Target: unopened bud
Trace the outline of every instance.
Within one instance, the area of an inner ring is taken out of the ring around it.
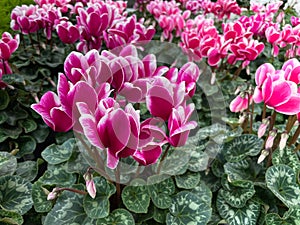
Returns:
[[[57,198],[59,192],[58,188],[54,188],[47,196],[47,200],[53,200]]]
[[[247,118],[247,114],[243,113],[239,118],[238,122],[239,124],[243,124],[246,118]]]
[[[270,132],[265,145],[265,148],[268,149],[272,148],[274,141],[275,138],[277,134],[277,131],[275,130],[273,130]]]
[[[269,118],[266,118],[262,120],[262,123],[258,129],[258,137],[261,138],[265,133],[270,121],[269,122]]]
[[[241,90],[240,86],[238,86],[234,93],[236,96],[240,91]]]
[[[285,132],[281,134],[281,137],[279,145],[279,150],[283,150],[286,146],[286,145],[289,135]]]
[[[89,171],[85,173],[84,176],[83,176],[86,182],[86,188],[89,195],[93,198],[97,197],[96,196],[96,188],[95,183],[94,183],[92,174]]]
[[[259,164],[264,161],[267,156],[269,155],[269,151],[264,149],[264,150],[261,151],[261,154],[258,159],[257,162]]]

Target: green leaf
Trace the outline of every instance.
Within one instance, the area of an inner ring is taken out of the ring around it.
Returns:
[[[1,111],[3,112],[0,112],[0,125],[4,123],[5,123],[8,118],[8,117],[5,111]]]
[[[183,225],[191,224],[196,225],[206,225],[209,220],[211,216],[212,211],[210,207],[207,207],[207,203],[205,202],[200,198],[196,195],[190,192],[186,191],[182,191],[177,194],[174,198],[171,206],[169,209],[170,212],[167,215],[166,220],[166,224],[169,225],[176,225],[174,224]]]
[[[8,93],[4,90],[0,90],[0,102],[1,102],[0,106],[0,110],[2,110],[6,109],[8,105],[10,100],[9,97]]]
[[[206,170],[208,166],[209,162],[209,155],[205,152],[203,150],[202,146],[196,146],[193,148],[191,148],[190,152],[189,150],[190,155],[191,159],[190,157],[189,165],[188,169],[193,172],[197,172]]]
[[[228,162],[224,164],[224,173],[228,175],[228,179],[231,181],[238,180],[249,180],[252,178],[252,174],[249,167],[251,162],[250,159],[244,159],[237,162]]]
[[[295,172],[296,174],[300,169],[300,161],[296,153],[293,148],[287,147],[285,149],[281,151],[279,150],[274,151],[274,152],[272,155],[272,161],[273,165],[283,164],[286,165],[290,166]]]
[[[108,217],[100,219],[97,220],[97,225],[135,225],[135,222],[133,217],[131,213],[124,209],[117,209],[113,211]]]
[[[166,158],[161,162],[162,164],[160,172],[160,174],[175,175],[179,175],[185,173],[188,167],[188,163],[190,159],[190,155],[186,152],[182,151],[179,149],[175,149],[171,151],[170,151]]]
[[[2,209],[9,210],[16,212],[22,215],[29,211],[32,206],[33,202],[32,203],[31,193],[32,187],[31,183],[24,179],[18,176],[11,176],[7,175],[9,176],[0,177],[0,206]]]
[[[105,178],[101,177],[95,177],[94,180],[96,188],[96,196],[94,199],[87,195],[84,198],[83,204],[85,212],[90,218],[95,219],[107,217],[109,214],[110,204],[109,200],[110,196],[116,192],[116,189],[114,185],[108,182]]]
[[[55,165],[59,164],[66,161],[71,157],[73,150],[76,145],[76,142],[74,138],[68,140],[61,145],[52,144],[46,148],[45,149],[41,154],[44,159],[49,163]]]
[[[266,183],[268,188],[272,191],[274,195],[280,199],[286,206],[291,207],[300,207],[300,189],[299,184],[296,183],[296,175],[293,169],[287,165],[283,165],[279,164],[280,165],[275,165],[269,168],[268,169],[266,173]]]
[[[20,134],[22,133],[22,129],[18,127],[10,127],[8,128],[1,128],[0,131],[0,143],[5,141],[8,138],[17,139]]]
[[[3,75],[2,79],[5,83],[12,84],[17,83],[24,84],[25,81],[22,75],[16,74],[7,74]]]
[[[48,201],[47,198],[47,194],[45,191],[42,186],[43,185],[42,182],[38,181],[32,185],[32,197],[35,211],[41,213],[45,212],[49,212],[52,209],[53,203],[52,201]],[[51,191],[53,190],[49,190],[49,192]]]
[[[185,189],[192,189],[196,187],[200,180],[200,174],[198,173],[196,173],[188,171],[185,174],[181,175],[179,175],[175,176],[175,179],[177,187]]]
[[[123,203],[126,207],[129,210],[136,213],[147,213],[150,202],[150,195],[149,195],[147,186],[127,186],[123,189],[122,193],[121,198],[122,196]]]
[[[229,142],[225,143],[223,147],[222,152],[224,155],[226,160],[230,162],[236,162],[244,159],[248,156],[255,156],[259,154],[262,148],[263,142],[263,140],[259,138],[255,135],[248,134],[244,134],[244,135],[238,137]]]
[[[154,210],[153,219],[158,222],[164,224],[165,224],[166,220],[166,215],[167,217],[168,210],[160,209],[155,207]]]
[[[170,195],[174,194],[175,190],[175,185],[172,178],[167,178],[163,179],[163,177],[159,175],[156,175],[149,177],[147,183],[151,185],[148,185],[148,189],[152,200],[155,206],[161,209],[165,209],[169,208],[172,202],[172,199]]]
[[[2,225],[9,224],[18,225],[22,225],[24,221],[22,216],[19,213],[11,211],[8,211],[0,209],[0,224]]]
[[[249,199],[251,199],[255,193],[255,191],[253,183],[249,181],[236,181],[233,186],[229,181],[227,187],[229,187],[229,189],[225,188],[219,189],[219,193],[231,207],[240,208],[244,207]]]
[[[56,203],[52,209],[47,215],[44,222],[44,225],[54,225],[52,224],[61,225],[81,225],[84,220],[85,220],[87,216],[84,211],[83,204],[83,195],[78,194],[73,192],[66,191],[62,191],[64,192],[58,197]],[[83,189],[84,188],[81,184],[79,189]],[[73,187],[78,189],[79,184],[78,186],[73,186]]]
[[[16,170],[17,166],[17,161],[16,157],[7,152],[0,152],[0,176],[9,175],[13,175]]]
[[[32,154],[34,151],[36,147],[36,142],[34,138],[28,135],[23,135],[25,136],[20,136],[18,140],[19,151],[18,152],[16,155],[17,158],[20,158],[24,156],[25,155]]]
[[[201,181],[196,187],[190,190],[191,192],[191,193],[195,194],[204,202],[210,207],[211,205],[212,197],[212,193],[208,186],[204,183],[206,182]]]
[[[33,131],[37,129],[37,125],[35,121],[31,119],[27,119],[23,120],[19,120],[18,122],[19,126],[21,126],[23,128],[24,128],[25,133],[28,133]]]
[[[291,208],[283,215],[282,219],[278,214],[274,213],[270,213],[266,215],[266,225],[299,225],[300,223],[300,208]]]
[[[38,173],[38,163],[35,161],[26,161],[18,163],[17,167],[16,174],[23,178],[27,180],[32,181],[34,180]]]
[[[68,187],[75,183],[76,181],[76,176],[75,174],[71,174],[65,171],[64,168],[60,167],[55,167],[52,169],[48,169],[39,180],[44,185],[56,185],[62,187]]]
[[[75,149],[66,164],[66,168],[67,172],[72,173],[84,174],[89,166],[86,159],[83,157],[82,153]]]
[[[11,109],[7,110],[7,113],[8,117],[6,121],[9,125],[14,126],[15,126],[18,120],[24,119],[28,117],[28,113],[18,105],[15,106]]]
[[[45,141],[49,134],[49,127],[45,124],[38,124],[38,126],[36,130],[35,130],[31,133],[33,137],[34,137],[37,142],[37,143],[41,143]]]
[[[237,208],[233,207],[226,203],[225,199],[219,194],[217,197],[217,207],[218,211],[222,218],[223,218],[227,221],[229,225],[239,225],[243,224],[252,225],[256,225],[260,212],[261,207],[260,206],[260,205],[253,201],[248,201],[245,207],[241,208]]]

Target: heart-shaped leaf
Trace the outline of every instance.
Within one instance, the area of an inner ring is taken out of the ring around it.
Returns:
[[[163,180],[161,180],[163,176],[157,175],[155,175],[148,178],[148,188],[151,198],[155,206],[161,209],[165,209],[169,208],[172,202],[172,199],[170,195],[172,195],[175,191],[175,185],[172,178],[167,178]]]
[[[149,195],[147,186],[142,185],[144,186],[138,185],[140,186],[127,186],[123,189],[121,197],[122,197],[123,202],[127,209],[128,209],[133,212],[138,213],[147,213],[150,202],[150,195]]]
[[[175,176],[175,179],[177,187],[185,189],[192,189],[196,187],[200,180],[200,175],[201,174],[188,171],[184,174],[183,175],[179,175]]]
[[[3,209],[13,211],[18,213],[22,215],[29,211],[33,204],[31,194],[32,187],[31,183],[24,179],[18,176],[13,176],[7,175],[9,176],[0,177],[0,207]]]
[[[16,157],[11,154],[7,152],[0,152],[0,176],[9,175],[13,175],[16,170],[17,166],[17,161]]]
[[[287,206],[290,207],[300,207],[300,188],[299,184],[296,183],[296,175],[293,169],[290,167],[286,165],[278,164],[280,165],[275,165],[269,168],[268,169],[266,173],[266,182],[267,186],[275,195],[277,197]]]
[[[219,193],[231,207],[240,208],[244,207],[249,199],[251,199],[255,193],[255,191],[253,183],[249,181],[236,181],[234,186],[228,182],[227,188],[228,186],[229,188],[230,189],[225,188],[219,189]]]
[[[48,146],[42,153],[42,157],[49,163],[55,165],[59,164],[68,160],[71,156],[74,148],[76,144],[76,142],[74,138],[68,140],[61,145],[59,145],[53,144]]]
[[[135,222],[133,217],[131,213],[124,209],[117,209],[113,211],[108,217],[100,219],[97,220],[97,225],[135,225]]]
[[[16,171],[16,174],[25,179],[30,181],[34,180],[38,173],[38,167],[39,159],[36,163],[36,161],[28,161],[30,160],[18,163]]]
[[[12,108],[8,110],[7,109],[7,113],[8,117],[6,121],[9,125],[14,126],[15,126],[18,120],[24,119],[28,117],[28,113],[18,105],[17,105]]]
[[[19,120],[18,122],[19,126],[20,126],[24,129],[25,133],[28,133],[33,131],[37,129],[37,125],[35,121],[31,119],[26,119],[24,120]]]
[[[8,94],[5,90],[1,90],[0,88],[0,102],[1,102],[0,106],[0,110],[2,110],[6,109],[7,105],[8,106],[10,98],[9,100],[9,96]]]
[[[181,191],[183,192],[179,192],[174,198],[173,201],[166,218],[166,225],[182,224],[205,225],[209,220],[211,216],[212,211],[210,207],[207,207],[207,203],[205,202],[200,198],[196,195],[190,192],[186,191]]]
[[[83,195],[80,195],[76,193],[67,191],[63,191],[63,192],[58,198],[55,205],[45,218],[44,225],[63,224],[81,224],[85,220],[87,216],[84,211],[83,206]],[[75,185],[77,186],[73,186],[73,188],[79,189],[83,190],[84,189],[83,185]]]
[[[35,211],[38,212],[42,213],[44,212],[48,212],[52,209],[53,203],[52,201],[48,201],[47,198],[47,193],[43,187],[41,186],[43,185],[42,182],[38,181],[32,185],[32,197]],[[50,189],[49,193],[51,191]]]
[[[208,186],[204,183],[206,182],[201,181],[195,188],[191,189],[191,191],[192,193],[197,195],[203,202],[207,203],[207,204],[210,208],[211,204],[212,198],[212,193]]]
[[[296,173],[299,171],[300,167],[300,162],[296,152],[292,148],[288,147],[285,148],[285,149],[281,151],[279,150],[274,151],[274,152],[272,155],[272,161],[273,165],[283,164],[286,165],[290,166],[295,172]]]
[[[25,136],[20,136],[18,140],[19,148],[19,150],[17,154],[16,155],[17,158],[20,158],[24,156],[25,155],[32,154],[34,151],[36,147],[36,142],[34,138],[28,135],[23,135]]]
[[[115,193],[116,189],[114,185],[108,182],[105,178],[101,177],[96,177],[93,179],[96,187],[96,196],[94,199],[87,195],[84,198],[83,204],[84,208],[85,211],[90,218],[95,219],[107,217],[109,214],[110,204],[109,199],[111,195]]]
[[[22,225],[24,221],[22,216],[21,215],[17,213],[12,211],[8,211],[0,209],[0,224],[7,225],[11,224],[14,225]]]
[[[166,220],[166,215],[167,217],[168,210],[164,209],[160,209],[155,207],[154,210],[153,219],[158,222],[164,224],[165,224]]]
[[[240,208],[236,208],[229,205],[223,197],[222,195],[218,194],[217,199],[217,207],[218,211],[222,218],[223,218],[231,225],[239,225],[243,224],[252,225],[256,225],[260,212],[261,206],[260,208],[260,204],[256,204],[258,203],[250,200],[249,200],[245,206],[246,207]]]
[[[224,155],[226,160],[230,162],[236,162],[244,159],[248,156],[255,156],[259,154],[262,148],[263,142],[263,140],[259,138],[255,135],[249,134],[245,134],[235,138],[231,142],[226,142],[223,147],[222,152]]]
[[[267,225],[296,225],[300,224],[300,208],[291,208],[283,215],[282,219],[278,214],[274,213],[271,213],[267,214],[265,219]]]
[[[75,174],[71,174],[65,171],[64,168],[60,167],[55,167],[55,165],[52,169],[48,164],[48,169],[38,181],[39,181],[44,185],[56,185],[62,187],[68,187],[72,185],[76,182],[76,176]]]

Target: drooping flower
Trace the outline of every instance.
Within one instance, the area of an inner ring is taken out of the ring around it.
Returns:
[[[64,132],[68,131],[72,128],[73,124],[72,122],[72,118],[68,116],[61,106],[61,103],[58,97],[54,92],[49,91],[44,94],[40,100],[40,102],[31,106],[31,108],[41,115],[45,123],[55,131],[60,132]]]
[[[196,128],[197,124],[195,121],[190,121],[190,119],[194,110],[195,106],[192,102],[191,104],[190,104],[186,106],[181,106],[172,109],[172,112],[168,120],[168,124],[169,134],[168,140],[171,145],[175,147],[183,146],[186,142],[189,134],[192,129]]]

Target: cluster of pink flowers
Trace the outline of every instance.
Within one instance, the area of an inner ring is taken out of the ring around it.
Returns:
[[[256,87],[254,92],[253,99],[255,103],[265,102],[266,106],[275,110],[276,111],[286,115],[294,115],[300,113],[300,88],[296,87],[300,84],[300,64],[297,59],[293,58],[285,62],[280,70],[275,70],[272,64],[266,63],[260,66],[257,70],[255,76]]]
[[[2,34],[2,38],[0,40],[0,88],[7,86],[1,81],[3,74],[11,74],[12,72],[12,70],[8,62],[9,58],[11,57],[12,53],[16,51],[19,45],[19,35],[17,35],[14,37],[9,33],[7,32],[5,32]]]
[[[29,34],[38,32],[43,30],[47,39],[51,39],[53,31],[56,31],[61,41],[67,44],[74,44],[79,40],[77,46],[77,50],[85,53],[92,49],[100,50],[104,41],[108,48],[114,48],[125,44],[143,42],[147,42],[151,40],[155,32],[153,27],[146,28],[143,24],[143,20],[138,21],[135,15],[128,17],[125,11],[127,4],[123,1],[113,1],[109,0],[105,1],[96,0],[82,1],[78,1],[74,4],[69,0],[36,0],[37,5],[24,5],[15,7],[11,14],[11,29],[20,31],[23,34]],[[76,15],[76,24],[72,23],[69,18],[74,14]],[[70,17],[63,16],[63,12]]]
[[[41,115],[46,124],[56,131],[63,132],[71,129],[85,136],[93,146],[107,151],[107,165],[111,168],[116,168],[120,158],[131,156],[142,165],[148,165],[156,162],[161,154],[163,145],[167,143],[173,146],[180,146],[184,145],[188,137],[190,130],[196,127],[198,123],[190,120],[195,107],[193,103],[186,102],[194,94],[196,87],[196,82],[200,75],[200,71],[196,64],[190,62],[186,64],[179,70],[175,68],[169,68],[165,66],[157,67],[155,55],[146,55],[143,59],[139,59],[136,47],[129,45],[116,52],[102,51],[100,55],[95,49],[84,54],[72,51],[66,59],[64,65],[64,74],[60,72],[57,89],[58,95],[50,91],[46,92],[42,97],[39,103],[31,105],[33,109]],[[140,111],[132,106],[137,103],[145,104],[152,117],[141,122],[140,118]],[[168,126],[163,126],[166,121]]]
[[[175,37],[179,37],[183,29],[184,29],[186,20],[188,19],[190,15],[190,11],[189,10],[183,11],[179,8],[179,4],[175,2],[175,0],[170,1],[154,0],[156,1],[151,1],[147,6],[147,10],[152,14],[158,23],[159,25],[163,30],[163,35],[162,33],[164,39],[168,39],[170,42],[173,38],[175,31]]]

